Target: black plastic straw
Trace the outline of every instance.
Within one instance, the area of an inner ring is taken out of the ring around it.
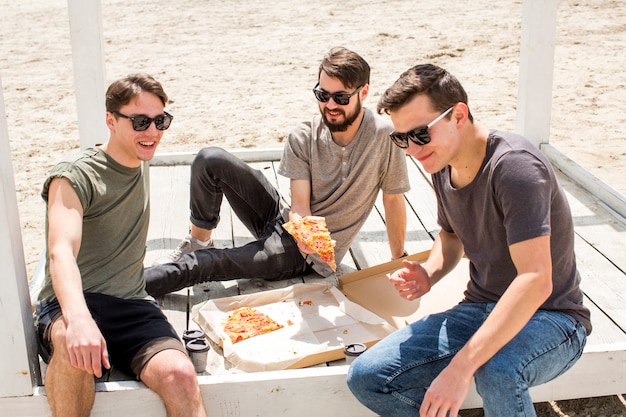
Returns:
[[[186,318],[186,328],[187,332],[189,330],[190,312],[190,290],[191,289],[187,288],[187,299]]]

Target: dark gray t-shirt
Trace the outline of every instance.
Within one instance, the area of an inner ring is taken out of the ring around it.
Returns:
[[[291,132],[285,146],[278,173],[290,179],[302,179],[311,181],[311,196],[310,207],[313,215],[325,217],[332,238],[336,240],[335,254],[338,265],[346,253],[372,209],[380,190],[389,194],[404,193],[410,189],[404,152],[392,143],[388,135],[393,128],[390,122],[365,109],[365,115],[355,138],[346,147],[337,145],[332,139],[331,133],[322,120],[320,115],[314,117],[312,121],[302,123]],[[310,255],[315,271],[327,277],[333,271],[316,255]],[[288,209],[283,216],[288,221]]]
[[[492,130],[488,138],[485,159],[475,179],[465,187],[456,190],[450,183],[449,166],[432,176],[438,199],[438,221],[443,230],[457,234],[464,246],[465,252],[470,262],[470,278],[464,300],[471,302],[497,302],[518,273],[509,254],[509,245],[540,236],[550,235],[553,279],[553,292],[540,309],[564,311],[582,322],[589,334],[591,330],[590,312],[582,303],[583,295],[579,286],[580,278],[575,262],[573,221],[566,197],[547,158],[528,140],[515,134]]]

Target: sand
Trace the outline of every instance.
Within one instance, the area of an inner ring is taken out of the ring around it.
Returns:
[[[279,148],[293,125],[317,113],[317,105],[310,90],[315,84],[320,57],[333,46],[341,45],[359,52],[372,66],[370,96],[364,104],[374,109],[379,96],[405,68],[428,61],[447,68],[460,79],[468,91],[471,109],[478,123],[490,128],[515,130],[522,1],[478,0],[467,2],[442,2],[407,0],[370,0],[323,3],[283,0],[264,2],[248,0],[233,1],[171,0],[165,1],[101,0],[107,83],[135,71],[150,72],[162,82],[173,102],[166,109],[176,117],[160,147],[159,152],[195,151],[208,144],[231,148]],[[39,195],[42,182],[55,161],[79,147],[67,2],[63,0],[0,0],[0,68],[28,275],[32,275],[43,248],[43,204]],[[558,9],[550,143],[614,189],[626,195],[625,83],[626,4],[620,0],[559,0]],[[626,406],[615,396],[594,402],[590,411],[578,403],[568,414],[557,414],[553,406],[541,416],[626,415]]]

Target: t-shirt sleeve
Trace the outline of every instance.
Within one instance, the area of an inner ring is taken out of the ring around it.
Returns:
[[[51,172],[44,183],[41,195],[45,202],[48,202],[50,184],[54,178],[66,178],[69,182],[76,193],[84,210],[86,211],[92,198],[93,191],[89,184],[90,182],[85,173],[74,164],[69,162],[61,162],[54,166]]]
[[[551,189],[550,170],[543,162],[530,153],[522,150],[508,152],[503,155],[494,168],[493,192],[502,212],[507,238],[507,244],[511,245],[529,239],[550,234],[550,212],[552,191]]]
[[[389,140],[388,142],[391,144],[389,162],[382,181],[381,188],[384,193],[389,194],[398,194],[406,192],[410,190],[410,184],[408,176],[407,163],[407,156],[403,151]]]
[[[291,179],[302,179],[311,180],[310,161],[310,150],[308,144],[308,139],[311,135],[311,127],[310,123],[302,123],[290,133],[284,147],[278,170],[278,174]]]
[[[448,220],[446,212],[442,202],[443,200],[439,194],[442,186],[441,181],[441,173],[436,174],[431,176],[434,185],[434,190],[436,195],[437,207],[437,223],[442,229],[448,233],[454,233],[454,231]],[[445,169],[441,172],[447,172],[447,169]]]

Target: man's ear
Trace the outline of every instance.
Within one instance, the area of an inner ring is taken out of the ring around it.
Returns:
[[[369,93],[369,84],[365,83],[363,87],[359,93],[360,95],[361,102],[363,102],[367,97]]]
[[[109,129],[113,129],[115,124],[116,119],[114,115],[110,112],[106,112],[105,120],[106,124]]]
[[[457,124],[463,124],[469,121],[469,109],[466,103],[460,102],[455,105],[455,107],[452,112],[453,114],[452,118],[455,118]]]

